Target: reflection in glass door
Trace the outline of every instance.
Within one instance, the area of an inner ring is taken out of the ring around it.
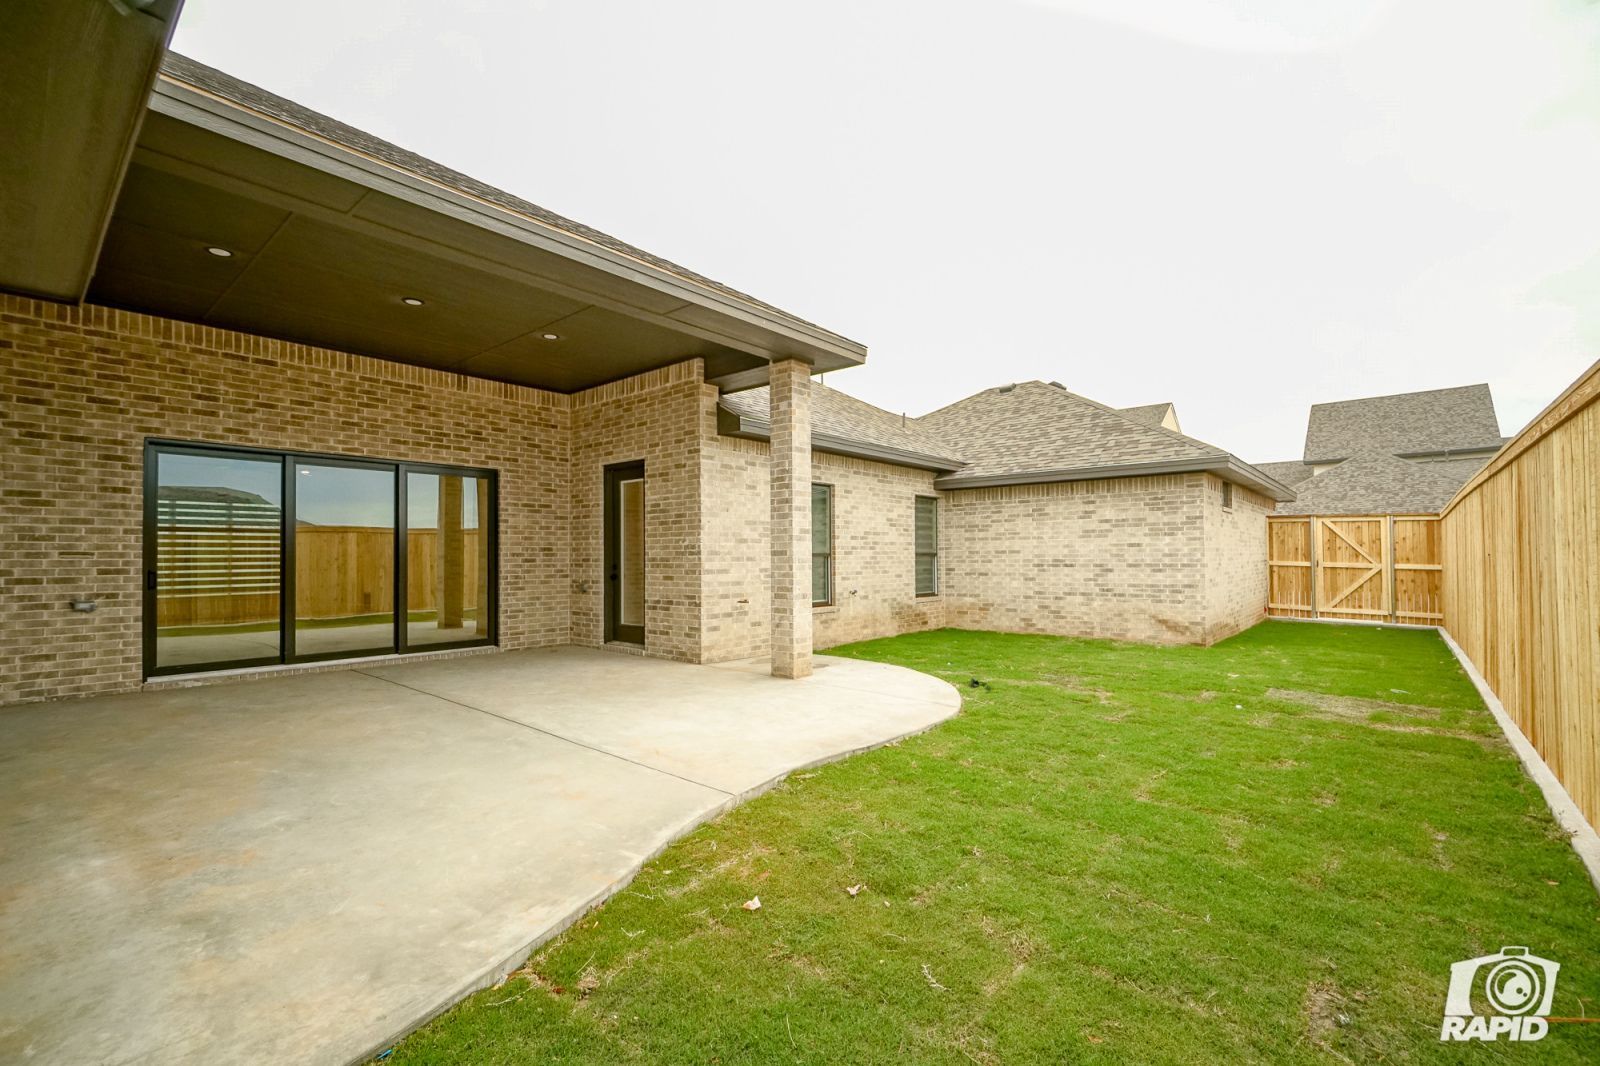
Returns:
[[[489,639],[489,555],[485,517],[491,512],[488,479],[461,474],[410,471],[406,480],[407,539],[406,544],[407,601],[406,646]]]
[[[280,654],[280,569],[282,522],[282,461],[275,457],[249,457],[200,452],[155,452],[152,456],[153,548],[147,544],[147,587],[153,594],[153,665],[158,668],[199,668],[221,664],[238,665],[277,661]]]
[[[396,472],[394,468],[329,462],[297,461],[292,489],[294,510],[293,657],[299,658],[378,653],[395,650],[394,612],[396,511]]]
[[[489,644],[496,636],[496,479],[494,471],[384,460],[313,456],[222,445],[151,441],[146,444],[144,551],[144,661],[146,676]]]

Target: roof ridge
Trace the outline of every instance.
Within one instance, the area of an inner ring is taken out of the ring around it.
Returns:
[[[1402,397],[1420,396],[1473,389],[1486,389],[1490,391],[1490,399],[1492,404],[1492,390],[1488,382],[1470,383],[1470,384],[1429,389],[1412,390],[1394,393],[1355,397],[1311,403],[1311,408],[1335,406],[1340,404],[1357,403],[1378,400],[1394,399]]]
[[[1232,455],[1226,450],[1157,424],[1152,424],[1133,418],[1120,409],[1114,408],[1067,389],[1063,386],[1055,386],[1068,395],[1100,409],[1144,430],[1152,430],[1163,434],[1214,455]]]

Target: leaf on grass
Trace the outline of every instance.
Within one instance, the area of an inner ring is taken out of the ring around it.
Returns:
[[[758,895],[746,901],[742,904],[742,908],[748,911],[755,911],[761,909],[761,902]]]
[[[857,884],[852,886],[847,886],[844,890],[852,897],[857,896],[866,886],[863,884]]]

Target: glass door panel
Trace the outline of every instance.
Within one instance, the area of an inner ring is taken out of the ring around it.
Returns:
[[[407,606],[406,639],[408,647],[489,639],[490,553],[485,518],[491,511],[488,479],[466,475],[411,471],[407,475]]]
[[[302,461],[295,463],[294,492],[294,657],[299,658],[393,651],[396,525],[394,469]]]
[[[175,451],[156,451],[153,517],[154,571],[148,576],[154,591],[154,666],[157,670],[277,662],[280,652],[280,573],[282,522],[282,461],[274,457],[239,457]]]

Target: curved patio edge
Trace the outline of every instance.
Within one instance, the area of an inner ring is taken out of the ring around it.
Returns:
[[[408,1021],[389,1036],[348,1061],[349,1066],[369,1061],[477,992],[499,984],[524,965],[533,954],[632,884],[644,867],[686,836],[734,809],[769,792],[793,774],[885,747],[928,731],[958,714],[963,703],[959,689],[944,680],[900,665],[817,654],[813,674],[799,681],[771,678],[767,661],[752,659],[696,666],[639,659],[635,661],[674,669],[711,670],[749,676],[758,687],[785,686],[773,691],[789,698],[798,688],[834,704],[853,706],[875,702],[881,710],[892,708],[886,728],[876,738],[861,735],[873,727],[860,724],[843,734],[838,747],[792,763],[695,812],[663,833],[657,844],[602,889],[564,912],[453,988],[431,1008]],[[563,648],[558,651],[584,653],[592,649]]]

